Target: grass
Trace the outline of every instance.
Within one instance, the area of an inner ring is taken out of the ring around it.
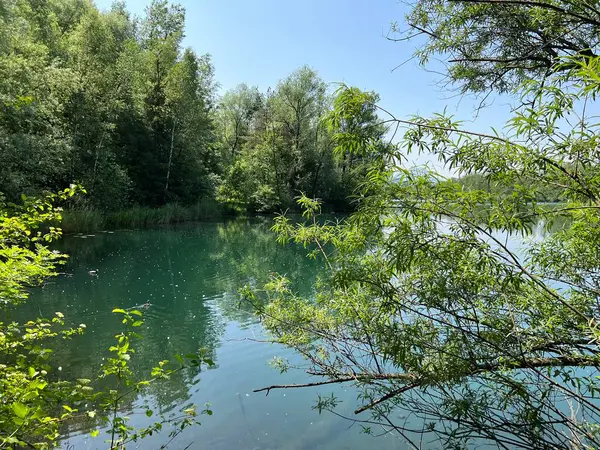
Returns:
[[[233,211],[214,200],[205,199],[192,206],[185,206],[175,203],[156,208],[138,206],[114,212],[106,212],[88,209],[64,211],[61,227],[65,233],[90,232],[104,230],[145,228],[153,226],[220,218],[233,215]]]

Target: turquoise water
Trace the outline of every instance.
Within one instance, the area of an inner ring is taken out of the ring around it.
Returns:
[[[48,316],[60,310],[71,324],[86,323],[86,333],[60,345],[60,376],[66,379],[95,378],[120,328],[119,318],[110,312],[114,307],[131,308],[150,302],[141,331],[143,336],[132,359],[134,371],[146,375],[158,361],[206,347],[217,365],[211,370],[188,370],[167,382],[152,385],[148,391],[131,399],[124,407],[134,427],[151,424],[142,407],[146,403],[165,413],[174,413],[194,403],[200,407],[209,402],[214,415],[200,417],[202,424],[187,429],[169,445],[170,449],[198,448],[219,449],[403,449],[408,447],[397,435],[389,434],[377,438],[363,434],[359,425],[329,413],[320,414],[313,409],[318,396],[334,392],[342,401],[337,411],[350,417],[357,403],[351,387],[331,386],[290,390],[274,390],[268,395],[251,391],[272,384],[307,382],[307,375],[301,372],[280,373],[268,364],[275,355],[299,361],[298,357],[283,347],[255,341],[264,338],[260,324],[247,308],[240,307],[237,289],[246,284],[259,285],[272,272],[284,273],[294,281],[296,290],[310,296],[314,279],[320,269],[319,263],[306,258],[303,249],[279,246],[269,230],[270,220],[188,224],[180,227],[138,231],[122,231],[83,236],[66,236],[59,247],[70,255],[69,264],[63,270],[68,274],[52,280],[32,295],[28,313]],[[78,449],[107,448],[105,432],[95,439],[89,436],[90,422],[68,424],[64,431],[63,447]],[[167,426],[162,433],[130,445],[126,448],[158,448],[169,439]],[[97,276],[90,275],[89,270],[97,270]]]

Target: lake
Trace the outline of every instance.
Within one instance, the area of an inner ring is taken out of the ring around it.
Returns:
[[[376,438],[363,434],[360,426],[330,413],[320,414],[313,409],[318,396],[334,392],[342,401],[338,412],[351,416],[357,402],[352,387],[335,386],[271,391],[269,396],[251,391],[272,384],[307,382],[308,376],[301,372],[280,373],[268,364],[273,357],[280,355],[299,362],[300,358],[281,346],[256,341],[264,338],[261,325],[248,309],[240,305],[237,290],[245,284],[260,285],[271,272],[287,274],[300,294],[310,295],[320,264],[307,258],[302,248],[279,246],[270,230],[270,218],[218,223],[196,223],[152,230],[104,232],[91,235],[67,236],[59,243],[59,249],[70,255],[68,264],[61,270],[68,274],[51,280],[41,289],[35,290],[24,311],[27,315],[51,316],[56,311],[64,312],[68,324],[86,323],[86,334],[61,343],[60,376],[65,379],[94,378],[121,328],[120,317],[110,312],[114,308],[132,308],[151,303],[144,315],[143,339],[137,343],[132,365],[136,373],[148,375],[158,361],[172,358],[175,353],[190,353],[206,347],[216,365],[210,370],[189,369],[168,381],[155,384],[124,407],[134,426],[148,425],[153,421],[145,416],[143,405],[148,404],[165,413],[175,413],[194,403],[200,411],[208,401],[214,414],[200,417],[202,424],[187,429],[169,445],[170,449],[199,448],[218,449],[403,449],[408,447],[395,433]],[[65,430],[63,449],[107,449],[105,432],[93,439],[89,434],[90,423],[72,423]],[[168,440],[168,429],[127,448],[157,448]],[[97,270],[97,276],[90,275],[89,270]]]

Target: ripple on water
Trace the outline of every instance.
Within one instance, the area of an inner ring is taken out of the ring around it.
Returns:
[[[349,423],[329,415],[318,415],[312,409],[316,399],[316,391],[272,391],[268,396],[251,392],[267,385],[306,381],[306,376],[299,372],[280,374],[269,366],[268,361],[277,354],[299,362],[299,357],[277,346],[251,341],[265,339],[261,326],[248,312],[239,308],[238,289],[246,284],[258,285],[272,272],[285,273],[297,281],[297,290],[307,295],[316,276],[319,264],[305,258],[305,252],[291,247],[280,247],[273,239],[268,226],[237,223],[194,224],[180,228],[109,233],[66,238],[61,246],[71,256],[65,270],[73,275],[57,278],[54,283],[34,292],[24,311],[28,316],[39,315],[38,307],[46,317],[62,310],[73,323],[87,323],[86,333],[61,344],[61,376],[73,378],[95,378],[122,326],[119,316],[111,313],[113,308],[139,308],[144,314],[144,324],[138,329],[144,339],[133,344],[137,352],[130,359],[137,376],[147,376],[158,360],[173,359],[173,353],[193,353],[205,347],[216,364],[213,370],[188,369],[164,383],[153,385],[146,393],[130,403],[124,412],[130,414],[132,426],[146,425],[151,421],[143,413],[144,400],[161,411],[175,411],[192,403],[202,409],[205,402],[211,402],[214,415],[199,417],[203,425],[185,430],[168,448],[181,449],[194,442],[191,448],[232,449],[275,449],[292,450],[325,448],[332,449],[394,448],[380,440],[375,444],[355,427],[348,432]],[[68,432],[68,443],[76,449],[104,448],[102,435],[95,440],[84,433],[87,423],[72,424]],[[144,441],[140,448],[158,448],[167,440],[164,433]],[[354,401],[350,391],[342,394],[349,411]],[[97,270],[97,276],[90,276],[89,270]],[[149,309],[140,308],[149,301]]]

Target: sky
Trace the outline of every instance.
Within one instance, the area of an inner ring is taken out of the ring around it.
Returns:
[[[467,128],[478,131],[489,131],[489,127],[501,128],[508,117],[509,110],[508,99],[495,97],[492,105],[475,114],[479,100],[469,97],[458,97],[440,87],[441,75],[431,72],[440,67],[430,66],[428,72],[413,59],[394,70],[395,67],[411,58],[417,42],[391,42],[386,38],[391,22],[396,21],[402,29],[407,6],[394,0],[178,0],[186,8],[186,34],[184,45],[192,48],[199,54],[210,53],[222,93],[240,83],[257,86],[264,91],[303,65],[310,65],[327,83],[343,83],[379,93],[381,99],[380,104],[398,117],[406,118],[415,114],[428,115],[445,110],[464,122]],[[128,11],[141,16],[150,0],[126,0]],[[96,0],[96,5],[102,10],[110,8],[112,0]]]

